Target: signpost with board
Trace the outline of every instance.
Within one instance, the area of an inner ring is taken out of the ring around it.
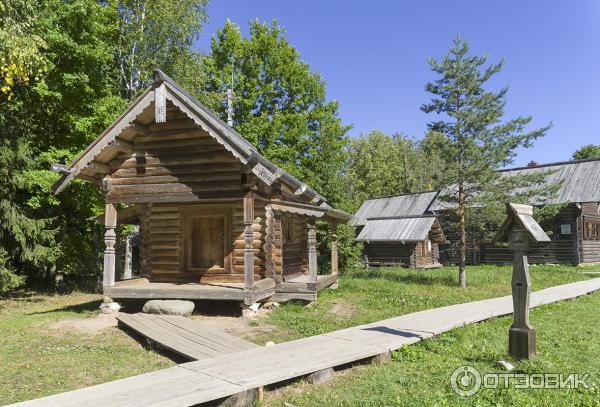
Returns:
[[[527,249],[534,243],[550,242],[550,239],[533,217],[533,207],[529,205],[507,203],[507,218],[501,227],[495,240],[502,242],[508,242],[510,248],[513,252],[512,292],[514,313],[513,314],[513,323],[509,330],[509,354],[517,359],[528,359],[534,356],[536,352],[536,338],[535,331],[529,320],[529,310],[531,290],[531,284],[528,266]]]

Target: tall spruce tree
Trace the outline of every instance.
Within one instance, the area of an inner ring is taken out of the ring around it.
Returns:
[[[518,147],[531,147],[534,140],[544,135],[550,126],[529,131],[525,129],[531,121],[531,117],[519,117],[509,120],[503,120],[507,91],[506,87],[496,91],[486,89],[487,81],[502,70],[504,62],[488,64],[486,56],[469,55],[469,42],[457,36],[447,55],[439,61],[431,57],[428,61],[432,70],[441,77],[426,85],[426,90],[433,95],[429,103],[424,104],[421,109],[425,112],[440,115],[427,127],[444,135],[437,148],[444,163],[444,171],[439,174],[441,184],[448,186],[440,198],[456,210],[460,245],[459,250],[459,287],[466,287],[467,282],[465,269],[467,245],[466,220],[468,208],[480,207],[494,199],[506,199],[496,195],[506,193],[499,186],[506,188],[540,181],[525,177],[517,177],[509,181],[496,171],[513,162]]]

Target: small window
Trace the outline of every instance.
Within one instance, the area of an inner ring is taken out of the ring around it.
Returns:
[[[569,235],[572,233],[571,230],[571,224],[561,224],[560,227],[560,233],[564,235]]]

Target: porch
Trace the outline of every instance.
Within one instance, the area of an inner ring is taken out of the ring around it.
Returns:
[[[104,294],[114,299],[176,299],[201,300],[239,301],[248,304],[270,300],[280,302],[295,299],[315,301],[319,290],[329,287],[333,288],[337,287],[338,274],[333,274],[316,276],[316,284],[312,287],[308,275],[301,275],[278,284],[274,278],[266,278],[256,281],[253,288],[247,290],[244,283],[226,282],[204,283],[181,283],[151,282],[146,278],[139,278],[128,280],[118,281],[112,286],[104,288]]]

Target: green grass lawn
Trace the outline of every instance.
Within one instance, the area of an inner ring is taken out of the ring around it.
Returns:
[[[302,382],[273,393],[267,393],[266,405],[270,407],[281,406],[291,407],[330,406],[580,406],[600,406],[600,389],[591,382],[600,382],[600,292],[574,300],[547,305],[531,311],[531,321],[537,332],[538,356],[530,361],[514,362],[518,373],[590,373],[589,389],[482,389],[472,397],[461,397],[454,393],[450,384],[450,377],[456,368],[466,365],[472,366],[481,372],[503,372],[496,363],[500,360],[510,360],[507,355],[508,339],[508,329],[511,323],[511,317],[496,318],[479,324],[469,325],[425,341],[405,347],[394,353],[392,362],[384,366],[364,365],[355,367],[336,376],[331,382],[316,387]]]
[[[468,288],[464,289],[457,288],[458,269],[454,267],[426,270],[413,270],[398,268],[376,268],[346,276],[341,276],[338,290],[324,290],[319,293],[317,302],[308,307],[301,303],[288,303],[278,308],[264,321],[281,329],[268,337],[256,338],[257,342],[272,340],[279,342],[315,335],[418,311],[448,305],[507,295],[511,294],[511,284],[512,268],[499,266],[467,267]],[[581,271],[600,271],[600,266],[580,268],[561,266],[530,266],[533,290],[537,290],[593,277],[581,273]]]
[[[172,361],[156,353],[147,351],[125,333],[112,327],[93,334],[55,327],[56,322],[72,319],[93,319],[98,315],[99,295],[77,293],[63,296],[36,295],[0,301],[0,404],[26,400],[160,369],[173,365]],[[269,329],[249,338],[261,344],[270,340],[278,342],[325,332],[430,308],[509,294],[511,274],[509,267],[479,267],[468,269],[469,288],[463,290],[456,288],[457,270],[452,268],[423,271],[412,271],[404,269],[375,269],[341,277],[339,290],[322,290],[317,303],[307,307],[299,303],[284,304],[263,318],[259,318],[250,324],[265,324]],[[310,405],[317,393],[322,392],[321,404],[341,397],[338,404],[363,405],[366,393],[373,397],[372,405],[393,404],[412,376],[400,376],[393,369],[401,370],[412,366],[411,371],[420,372],[431,380],[445,380],[447,369],[459,366],[460,356],[473,359],[475,363],[492,364],[491,351],[503,355],[508,319],[499,319],[488,323],[466,328],[425,344],[410,347],[399,355],[403,362],[395,362],[384,368],[360,368],[329,386],[308,393],[298,400],[292,393],[272,401],[277,405],[288,399],[296,406]],[[589,278],[579,267],[531,267],[534,290]],[[592,338],[589,348],[572,355],[567,354],[555,365],[560,367],[571,360],[600,359]],[[577,338],[577,334],[571,330],[571,324],[583,322],[583,318],[558,312],[556,330],[563,330]],[[440,391],[440,404],[451,399],[447,392],[449,385],[423,394],[433,400]],[[547,361],[542,353],[539,364],[533,364],[531,369],[543,369],[554,360]],[[554,347],[563,345],[559,335],[550,337]],[[363,390],[354,392],[344,388],[352,383]],[[486,331],[489,325],[501,330],[501,335]],[[599,335],[595,327],[589,327],[586,336]],[[487,340],[483,355],[475,353]],[[545,346],[542,341],[544,332],[539,332],[540,349]],[[600,267],[583,269],[587,271],[600,271]],[[579,301],[557,306],[574,306]],[[374,388],[380,382],[385,391]],[[370,379],[381,374],[380,380]],[[589,307],[599,309],[595,303]],[[569,320],[566,330],[564,320]],[[475,341],[467,335],[478,337]],[[534,318],[534,323],[543,323]]]
[[[71,390],[160,369],[173,365],[169,359],[144,349],[138,343],[116,328],[108,328],[95,335],[54,328],[53,324],[58,321],[73,318],[90,318],[97,315],[101,296],[82,293],[62,296],[37,295],[16,299],[0,301],[0,405],[26,400],[64,391]]]

